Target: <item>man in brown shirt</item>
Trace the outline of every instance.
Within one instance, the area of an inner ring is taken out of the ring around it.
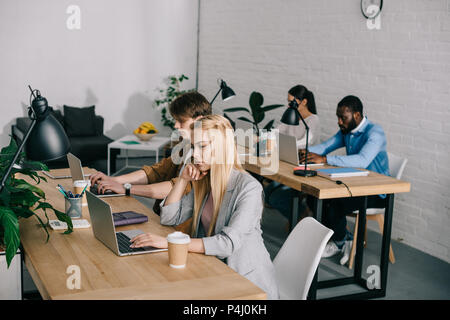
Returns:
[[[104,193],[107,189],[117,193],[125,193],[125,184],[131,184],[130,194],[157,199],[155,202],[153,209],[158,215],[160,211],[159,204],[169,193],[178,178],[180,171],[184,166],[184,161],[174,161],[171,157],[175,155],[172,150],[172,156],[164,159],[153,165],[149,166],[145,165],[140,169],[131,173],[115,177],[110,177],[99,171],[90,177],[91,185],[97,184],[99,193]],[[190,125],[195,121],[204,116],[211,114],[212,110],[211,106],[204,96],[197,92],[190,92],[177,97],[169,106],[169,111],[175,120],[175,129],[179,130],[184,141],[180,142],[180,146],[190,146]],[[189,183],[185,190],[185,194],[189,193],[191,189],[191,185]]]

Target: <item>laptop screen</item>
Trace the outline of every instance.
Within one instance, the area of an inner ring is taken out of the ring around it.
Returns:
[[[84,180],[84,176],[82,167],[80,159],[68,152],[67,157],[67,158],[72,178],[73,181],[80,180]]]

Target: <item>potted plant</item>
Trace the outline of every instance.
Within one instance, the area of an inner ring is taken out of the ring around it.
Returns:
[[[285,106],[284,105],[278,104],[263,106],[264,100],[263,95],[260,93],[255,91],[250,94],[249,103],[250,109],[243,107],[237,107],[224,109],[224,112],[233,112],[243,111],[247,113],[252,116],[252,120],[243,116],[237,118],[241,120],[252,123],[258,140],[261,134],[261,130],[258,125],[264,120],[266,112]],[[261,129],[269,131],[272,129],[275,120],[271,120]],[[257,143],[257,154],[259,157],[259,143]],[[227,115],[224,113],[224,116],[229,119]]]
[[[47,242],[49,238],[49,233],[47,229],[49,219],[47,215],[47,210],[52,210],[59,220],[67,223],[68,229],[63,233],[67,234],[71,233],[73,229],[71,218],[63,212],[56,210],[52,205],[45,201],[45,194],[41,189],[36,186],[42,180],[46,181],[45,177],[39,175],[38,171],[43,170],[48,172],[48,167],[44,164],[39,162],[26,160],[25,152],[21,152],[16,162],[18,165],[14,166],[0,194],[0,251],[5,250],[8,269],[20,245],[19,219],[25,218],[36,217],[43,229],[47,235]],[[12,137],[10,143],[7,147],[2,148],[0,152],[0,176],[4,175],[13,158],[18,148],[15,141]],[[36,183],[36,185],[31,184],[24,180],[16,177],[16,173],[20,173],[33,179]],[[44,213],[47,221],[43,221],[35,212],[41,209]]]
[[[156,99],[155,102],[156,107],[161,111],[161,120],[164,126],[169,126],[173,131],[175,122],[168,111],[169,104],[177,97],[182,94],[188,92],[192,91],[195,89],[185,90],[181,90],[181,84],[184,80],[188,80],[189,78],[183,74],[180,76],[176,76],[172,75],[167,78],[168,86],[166,89],[160,89],[159,91],[161,95],[160,98]]]

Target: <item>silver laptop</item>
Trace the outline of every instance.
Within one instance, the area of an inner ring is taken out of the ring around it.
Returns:
[[[299,164],[299,156],[297,146],[297,142],[296,137],[279,133],[279,159],[286,162],[290,163],[296,166],[300,165],[304,165],[304,162]],[[308,161],[308,166],[322,166],[324,163],[316,164]]]
[[[296,137],[279,133],[279,159],[297,166],[298,164],[299,166],[299,159],[297,145]]]
[[[71,153],[67,153],[67,158],[71,174],[72,179],[73,181],[80,180],[85,180],[85,177],[91,176],[89,175],[84,175],[82,165],[80,159]],[[99,197],[110,197],[125,196],[125,194],[123,193],[119,194],[109,190],[105,191],[105,193],[101,194],[100,195],[97,191],[97,185],[95,185],[90,187],[90,191],[94,194]]]
[[[130,248],[131,243],[130,240],[136,236],[145,232],[137,229],[118,232],[116,232],[111,208],[110,205],[90,192],[86,191],[88,205],[93,232],[95,237],[118,256],[124,256],[148,253],[164,251],[168,250],[152,247]]]

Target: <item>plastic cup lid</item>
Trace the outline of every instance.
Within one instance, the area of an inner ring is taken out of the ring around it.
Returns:
[[[181,232],[177,231],[172,233],[167,236],[167,241],[171,243],[179,244],[183,244],[190,243],[190,236]]]
[[[90,185],[90,180],[77,180],[73,182],[73,186],[76,187],[85,187],[87,183],[88,186],[90,186]]]

